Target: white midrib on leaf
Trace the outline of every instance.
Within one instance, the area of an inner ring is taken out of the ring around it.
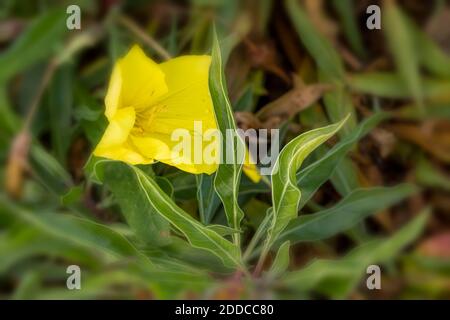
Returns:
[[[166,201],[163,197],[159,196],[159,192],[155,190],[155,189],[151,183],[148,183],[158,196],[161,201],[171,208],[173,212],[186,221],[195,228],[195,229],[209,240],[232,261],[237,265],[235,266],[240,266],[241,264],[237,259],[226,250],[218,243],[203,231],[199,226],[188,219],[183,215],[177,212],[178,210],[171,203]],[[205,247],[200,247],[192,243],[190,239],[184,231],[177,226],[174,222],[159,211],[150,198],[146,190],[140,177],[142,174],[134,168],[133,169],[135,172],[139,182],[140,186],[145,194],[148,201],[154,206],[158,213],[170,223],[174,225],[181,232],[185,235],[191,245],[195,247],[209,251],[217,256],[223,260],[224,259],[213,250]],[[226,238],[222,240],[227,241]],[[143,178],[147,179],[146,177]],[[232,243],[229,244],[233,245]]]

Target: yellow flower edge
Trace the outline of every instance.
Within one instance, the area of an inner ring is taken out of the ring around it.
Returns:
[[[261,176],[258,169],[251,156],[248,150],[246,150],[246,152],[244,162],[242,169],[243,171],[252,182],[256,183],[260,182],[261,178]]]
[[[134,45],[126,55],[115,63],[110,79],[105,100],[105,115],[109,123],[100,141],[93,152],[95,156],[121,161],[131,164],[148,164],[159,161],[178,168],[187,172],[197,174],[203,173],[210,174],[214,173],[218,167],[218,163],[195,163],[189,159],[176,159],[171,151],[178,142],[171,139],[172,132],[177,129],[187,129],[192,136],[204,133],[208,130],[217,128],[213,105],[210,94],[208,80],[211,57],[207,55],[193,55],[181,56],[162,63],[158,64],[148,57],[138,45]],[[249,158],[247,154],[243,170],[253,182],[258,182],[260,178],[257,168],[254,164],[249,163]],[[202,125],[201,132],[195,132],[194,127],[194,121],[200,121]]]

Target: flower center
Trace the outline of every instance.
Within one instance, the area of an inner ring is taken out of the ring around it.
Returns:
[[[136,110],[136,117],[134,126],[132,130],[134,134],[143,135],[147,134],[152,131],[152,124],[155,118],[157,113],[161,112],[165,107],[165,105],[155,105],[148,108],[142,110]]]

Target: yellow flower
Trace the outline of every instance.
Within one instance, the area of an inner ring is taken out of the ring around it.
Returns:
[[[192,173],[206,173],[211,174],[217,170],[218,164],[194,163],[188,159],[175,159],[172,152],[173,148],[178,142],[171,139],[172,131],[181,128],[188,130],[192,136],[201,134],[210,129],[217,129],[212,101],[209,93],[208,78],[211,56],[182,56],[163,63],[157,64],[149,58],[145,54],[136,44],[124,58],[120,59],[114,66],[105,100],[106,109],[105,114],[109,122],[102,138],[94,151],[94,155],[133,164],[147,164],[158,161],[177,167],[182,170]],[[201,132],[194,132],[194,121],[202,121]]]
[[[217,129],[213,106],[209,91],[208,79],[211,56],[182,56],[163,63],[157,64],[146,55],[139,46],[135,45],[127,54],[114,65],[105,100],[105,114],[109,123],[100,141],[94,151],[94,155],[133,164],[148,164],[158,161],[174,166],[184,171],[196,174],[203,173],[211,174],[217,170],[218,163],[212,163],[193,161],[193,158],[177,158],[172,151],[179,142],[170,138],[175,129],[183,129],[188,130],[191,137],[205,136],[205,132]],[[258,182],[260,178],[256,165],[249,163],[249,155],[247,151],[243,170],[253,182]],[[209,143],[202,141],[202,150]],[[200,129],[194,123],[202,122]]]

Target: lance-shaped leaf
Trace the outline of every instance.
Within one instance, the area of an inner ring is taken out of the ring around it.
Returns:
[[[287,241],[282,244],[278,250],[277,254],[273,263],[270,269],[269,273],[272,277],[276,277],[283,274],[288,268],[289,266],[290,258],[289,253],[290,245],[290,241]]]
[[[402,184],[394,187],[379,187],[364,189],[357,189],[351,193],[336,205],[330,208],[311,215],[304,215],[299,217],[291,223],[282,233],[277,242],[282,243],[283,241],[290,240],[294,243],[302,241],[316,241],[328,238],[339,233],[347,230],[354,226],[365,218],[382,210],[404,199],[418,190],[412,185],[406,184]]]
[[[381,97],[390,98],[406,99],[410,97],[410,90],[406,82],[399,75],[392,73],[379,71],[381,72],[372,72],[356,74],[352,74],[347,77],[347,82],[350,88],[356,92],[374,95]],[[427,102],[434,102],[436,103],[448,101],[450,88],[450,81],[447,79],[427,78],[423,78],[421,82],[423,86],[423,95]]]
[[[295,291],[308,292],[312,290],[318,291],[334,298],[345,298],[357,284],[368,266],[374,263],[383,263],[387,262],[398,255],[401,250],[419,236],[425,225],[428,215],[428,210],[426,210],[391,237],[386,239],[380,239],[374,240],[359,247],[344,257],[338,260],[316,260],[303,269],[286,274],[281,281],[283,285]]]
[[[324,101],[327,113],[332,122],[338,122],[350,113],[350,117],[341,133],[342,136],[348,133],[356,124],[356,120],[354,108],[350,96],[342,83],[345,75],[344,65],[342,60],[330,41],[322,34],[316,28],[301,4],[294,0],[286,0],[285,5],[287,12],[295,30],[306,48],[316,63],[319,70],[319,77],[322,82],[333,83],[334,89],[324,95]]]
[[[212,60],[210,70],[209,84],[211,97],[213,102],[216,119],[218,127],[222,135],[221,156],[222,161],[217,170],[214,182],[215,189],[223,204],[229,225],[235,229],[240,230],[240,223],[244,215],[238,204],[238,194],[244,156],[245,145],[240,137],[236,134],[236,126],[232,110],[226,88],[219,42],[215,33],[214,34],[212,52]],[[233,234],[234,243],[239,244],[239,234]]]
[[[214,187],[214,175],[200,174],[202,175],[196,175],[197,189],[197,198],[200,216],[201,222],[206,225],[210,224],[211,220],[214,218],[214,214],[218,208],[220,204],[220,200],[215,192]]]
[[[66,15],[62,9],[52,9],[34,19],[28,27],[6,51],[0,55],[0,82],[7,80],[12,76],[39,61],[49,56],[56,48],[67,29],[65,23]]]
[[[227,267],[237,267],[241,266],[240,251],[238,247],[218,234],[218,233],[203,225],[175,204],[169,196],[165,194],[154,180],[146,175],[143,171],[135,167],[132,167],[137,177],[139,185],[146,197],[149,203],[153,209],[170,223],[185,236],[192,246],[209,251],[219,257]]]
[[[396,5],[394,1],[385,0],[383,9],[385,25],[383,29],[385,32],[389,46],[397,67],[400,76],[407,86],[410,93],[421,110],[423,111],[424,105],[422,82],[420,75],[419,54],[412,30],[408,28],[408,24],[401,9]]]
[[[338,53],[324,35],[320,33],[314,25],[301,5],[295,0],[286,0],[285,5],[287,12],[296,32],[297,32],[302,42],[311,55],[314,59],[319,69],[324,73],[335,83],[344,77],[344,68],[343,63]]]
[[[75,217],[68,215],[45,212],[32,212],[29,210],[13,203],[0,195],[0,205],[3,209],[3,211],[17,217],[47,234],[63,239],[70,243],[82,246],[86,248],[93,248],[99,251],[117,256],[127,257],[136,256],[141,257],[139,251],[124,237],[109,227],[99,224],[89,220]],[[148,264],[151,261],[147,260]]]
[[[318,160],[297,173],[297,184],[302,191],[302,195],[299,207],[302,208],[308,201],[322,184],[326,182],[331,177],[339,163],[340,163],[347,153],[353,147],[356,142],[364,136],[378,124],[389,116],[387,113],[382,113],[380,112],[366,119],[348,135],[344,138],[322,157]]]
[[[305,158],[319,146],[337,132],[343,125],[347,118],[340,122],[325,127],[312,130],[301,135],[289,142],[283,149],[278,157],[272,172],[272,191],[273,213],[272,221],[268,231],[268,237],[266,242],[264,251],[268,251],[270,247],[289,222],[297,216],[301,196],[301,192],[297,185],[296,173]]]

